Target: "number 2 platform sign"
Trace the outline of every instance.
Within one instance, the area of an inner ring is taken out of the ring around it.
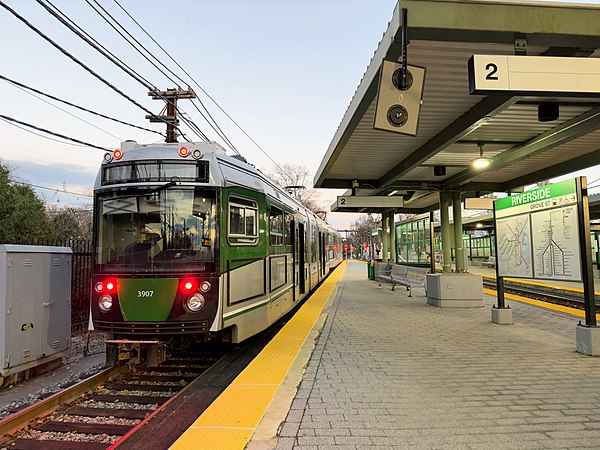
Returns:
[[[468,64],[469,86],[470,94],[501,94],[524,95],[532,94],[544,96],[554,96],[559,94],[567,96],[587,96],[600,97],[600,59],[594,58],[496,55],[473,55],[469,60]]]

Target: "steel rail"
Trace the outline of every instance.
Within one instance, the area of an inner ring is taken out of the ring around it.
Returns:
[[[105,370],[61,391],[56,393],[5,418],[0,421],[0,439],[4,439],[8,435],[17,431],[27,426],[34,420],[48,415],[64,404],[72,401],[91,390],[95,386],[108,380],[112,377],[120,374],[128,368],[124,364],[123,366],[113,367]]]
[[[523,297],[561,305],[583,310],[584,306],[584,299],[579,295],[566,293],[557,286],[557,292],[553,292],[549,290],[532,287],[526,287],[516,284],[505,285],[505,292],[510,294],[523,296]],[[496,291],[496,282],[493,278],[484,277],[483,286]],[[600,306],[600,304],[597,300],[597,305]]]

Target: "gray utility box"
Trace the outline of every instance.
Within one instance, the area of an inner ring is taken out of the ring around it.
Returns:
[[[62,352],[69,348],[71,331],[71,274],[72,250],[66,247],[27,246],[22,245],[0,245],[0,378],[8,376],[44,365],[63,356]]]

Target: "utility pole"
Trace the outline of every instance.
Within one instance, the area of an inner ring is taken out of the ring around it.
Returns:
[[[166,102],[166,104],[162,111],[157,115],[146,115],[145,117],[153,123],[162,122],[167,124],[165,143],[177,143],[177,137],[176,130],[179,124],[179,121],[177,117],[177,99],[187,99],[196,98],[195,92],[191,89],[185,90],[172,88],[165,91],[158,91],[154,90],[147,93],[155,100],[162,100]]]

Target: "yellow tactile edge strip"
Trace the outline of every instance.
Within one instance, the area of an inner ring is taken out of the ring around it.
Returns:
[[[583,289],[566,286],[556,285],[535,281],[528,279],[505,277],[504,280],[525,284],[551,288],[574,292],[583,293]],[[481,276],[495,279],[497,275],[493,274],[489,274],[479,273],[478,272],[469,270],[469,273],[476,275],[481,275]],[[596,295],[600,295],[600,292],[595,292]]]
[[[273,339],[189,428],[180,437],[171,447],[172,450],[229,450],[244,449],[257,427],[303,345],[325,306],[346,266],[346,260],[332,273]]]
[[[548,309],[565,313],[579,317],[585,317],[585,311],[577,309],[550,303],[538,300],[531,299],[513,294],[505,293],[505,297],[509,299],[529,304]],[[497,291],[485,288],[483,293],[495,296],[497,295]],[[600,320],[600,314],[596,314],[597,320]]]

